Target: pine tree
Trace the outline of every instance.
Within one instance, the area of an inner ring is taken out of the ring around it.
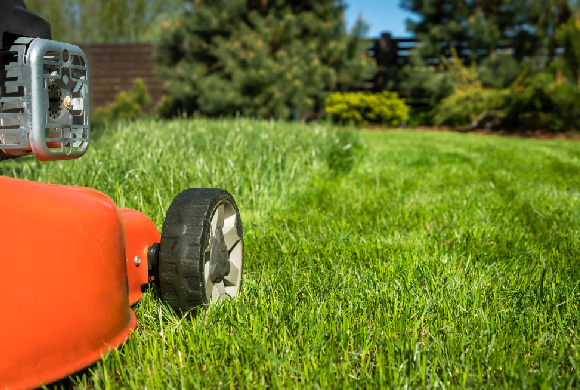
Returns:
[[[422,41],[422,53],[429,56],[443,54],[452,46],[469,50],[473,54],[488,53],[493,59],[498,44],[504,42],[515,44],[515,57],[519,60],[537,53],[542,46],[549,46],[553,52],[555,41],[554,32],[557,26],[570,17],[569,0],[477,0],[473,1],[457,0],[401,0],[401,7],[417,14],[420,18],[419,22],[407,21],[407,28]]]
[[[345,6],[342,1],[332,0],[194,0],[190,11],[165,26],[158,54],[163,74],[167,82],[167,90],[184,110],[211,116],[240,114],[263,118],[273,117],[286,118],[307,110],[321,110],[328,91],[345,90],[371,76],[373,71],[373,61],[366,57],[367,44],[361,39],[365,32],[365,25],[359,20],[351,34],[347,32],[344,19]]]

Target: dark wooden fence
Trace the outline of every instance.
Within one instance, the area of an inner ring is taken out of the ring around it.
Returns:
[[[419,42],[413,38],[393,38],[390,33],[383,33],[379,38],[369,41],[370,48],[368,54],[376,60],[377,66],[377,73],[372,82],[372,90],[377,91],[381,91],[387,89],[388,83],[396,73],[394,70],[403,66],[408,63],[409,57],[412,49],[416,47]]]
[[[373,81],[373,90],[378,91],[386,89],[390,80],[396,76],[396,71],[408,63],[413,49],[417,47],[419,41],[414,38],[395,38],[390,33],[386,32],[379,37],[373,40],[369,40],[369,55],[375,58],[377,62],[378,71]],[[456,49],[457,56],[467,64],[473,60],[478,61],[490,56],[490,52],[485,49],[479,50],[475,52],[467,48],[467,42],[451,42],[448,46],[442,44],[442,54],[449,59],[452,56],[451,47]],[[516,50],[518,46],[516,41],[499,41],[496,46],[496,54],[502,53],[513,55],[517,55]],[[427,65],[437,65],[441,64],[441,58],[438,57],[424,58]],[[556,58],[562,55],[563,49],[551,49],[555,50],[551,54],[552,58]],[[551,57],[545,56],[536,58],[544,61]],[[523,59],[528,59],[522,55]],[[545,48],[547,52],[549,48]]]
[[[135,79],[140,78],[146,85],[151,96],[151,102],[148,108],[153,107],[159,100],[163,94],[163,86],[155,71],[154,47],[153,43],[129,43],[125,44],[84,44],[80,45],[87,57],[90,68],[90,95],[91,109],[93,113],[95,108],[102,107],[112,102],[119,92],[131,89]]]

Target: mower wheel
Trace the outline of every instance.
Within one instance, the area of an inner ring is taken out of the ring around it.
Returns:
[[[237,295],[241,286],[241,279],[243,268],[243,231],[239,211],[231,194],[223,189],[189,189],[182,192],[174,199],[168,210],[163,226],[159,254],[158,283],[162,300],[178,312],[185,313],[197,307],[227,296],[232,297]]]

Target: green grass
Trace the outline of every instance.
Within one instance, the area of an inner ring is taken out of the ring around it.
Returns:
[[[106,193],[122,207],[136,208],[148,214],[160,228],[171,199],[186,187],[223,187],[235,195],[241,210],[246,242],[244,292],[239,298],[210,306],[193,320],[178,318],[150,291],[135,308],[139,327],[122,349],[112,351],[98,364],[70,380],[78,388],[126,388],[143,389],[215,387],[404,387],[580,387],[580,143],[515,139],[461,134],[400,131],[357,133],[331,129],[323,125],[288,124],[276,122],[195,120],[110,126],[80,161],[44,163],[23,159],[0,164],[0,174],[42,181],[94,187]]]

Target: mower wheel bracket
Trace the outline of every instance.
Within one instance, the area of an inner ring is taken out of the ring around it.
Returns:
[[[147,254],[148,270],[150,271],[157,267],[158,267],[159,261],[159,253],[160,243],[155,243],[149,247]]]

